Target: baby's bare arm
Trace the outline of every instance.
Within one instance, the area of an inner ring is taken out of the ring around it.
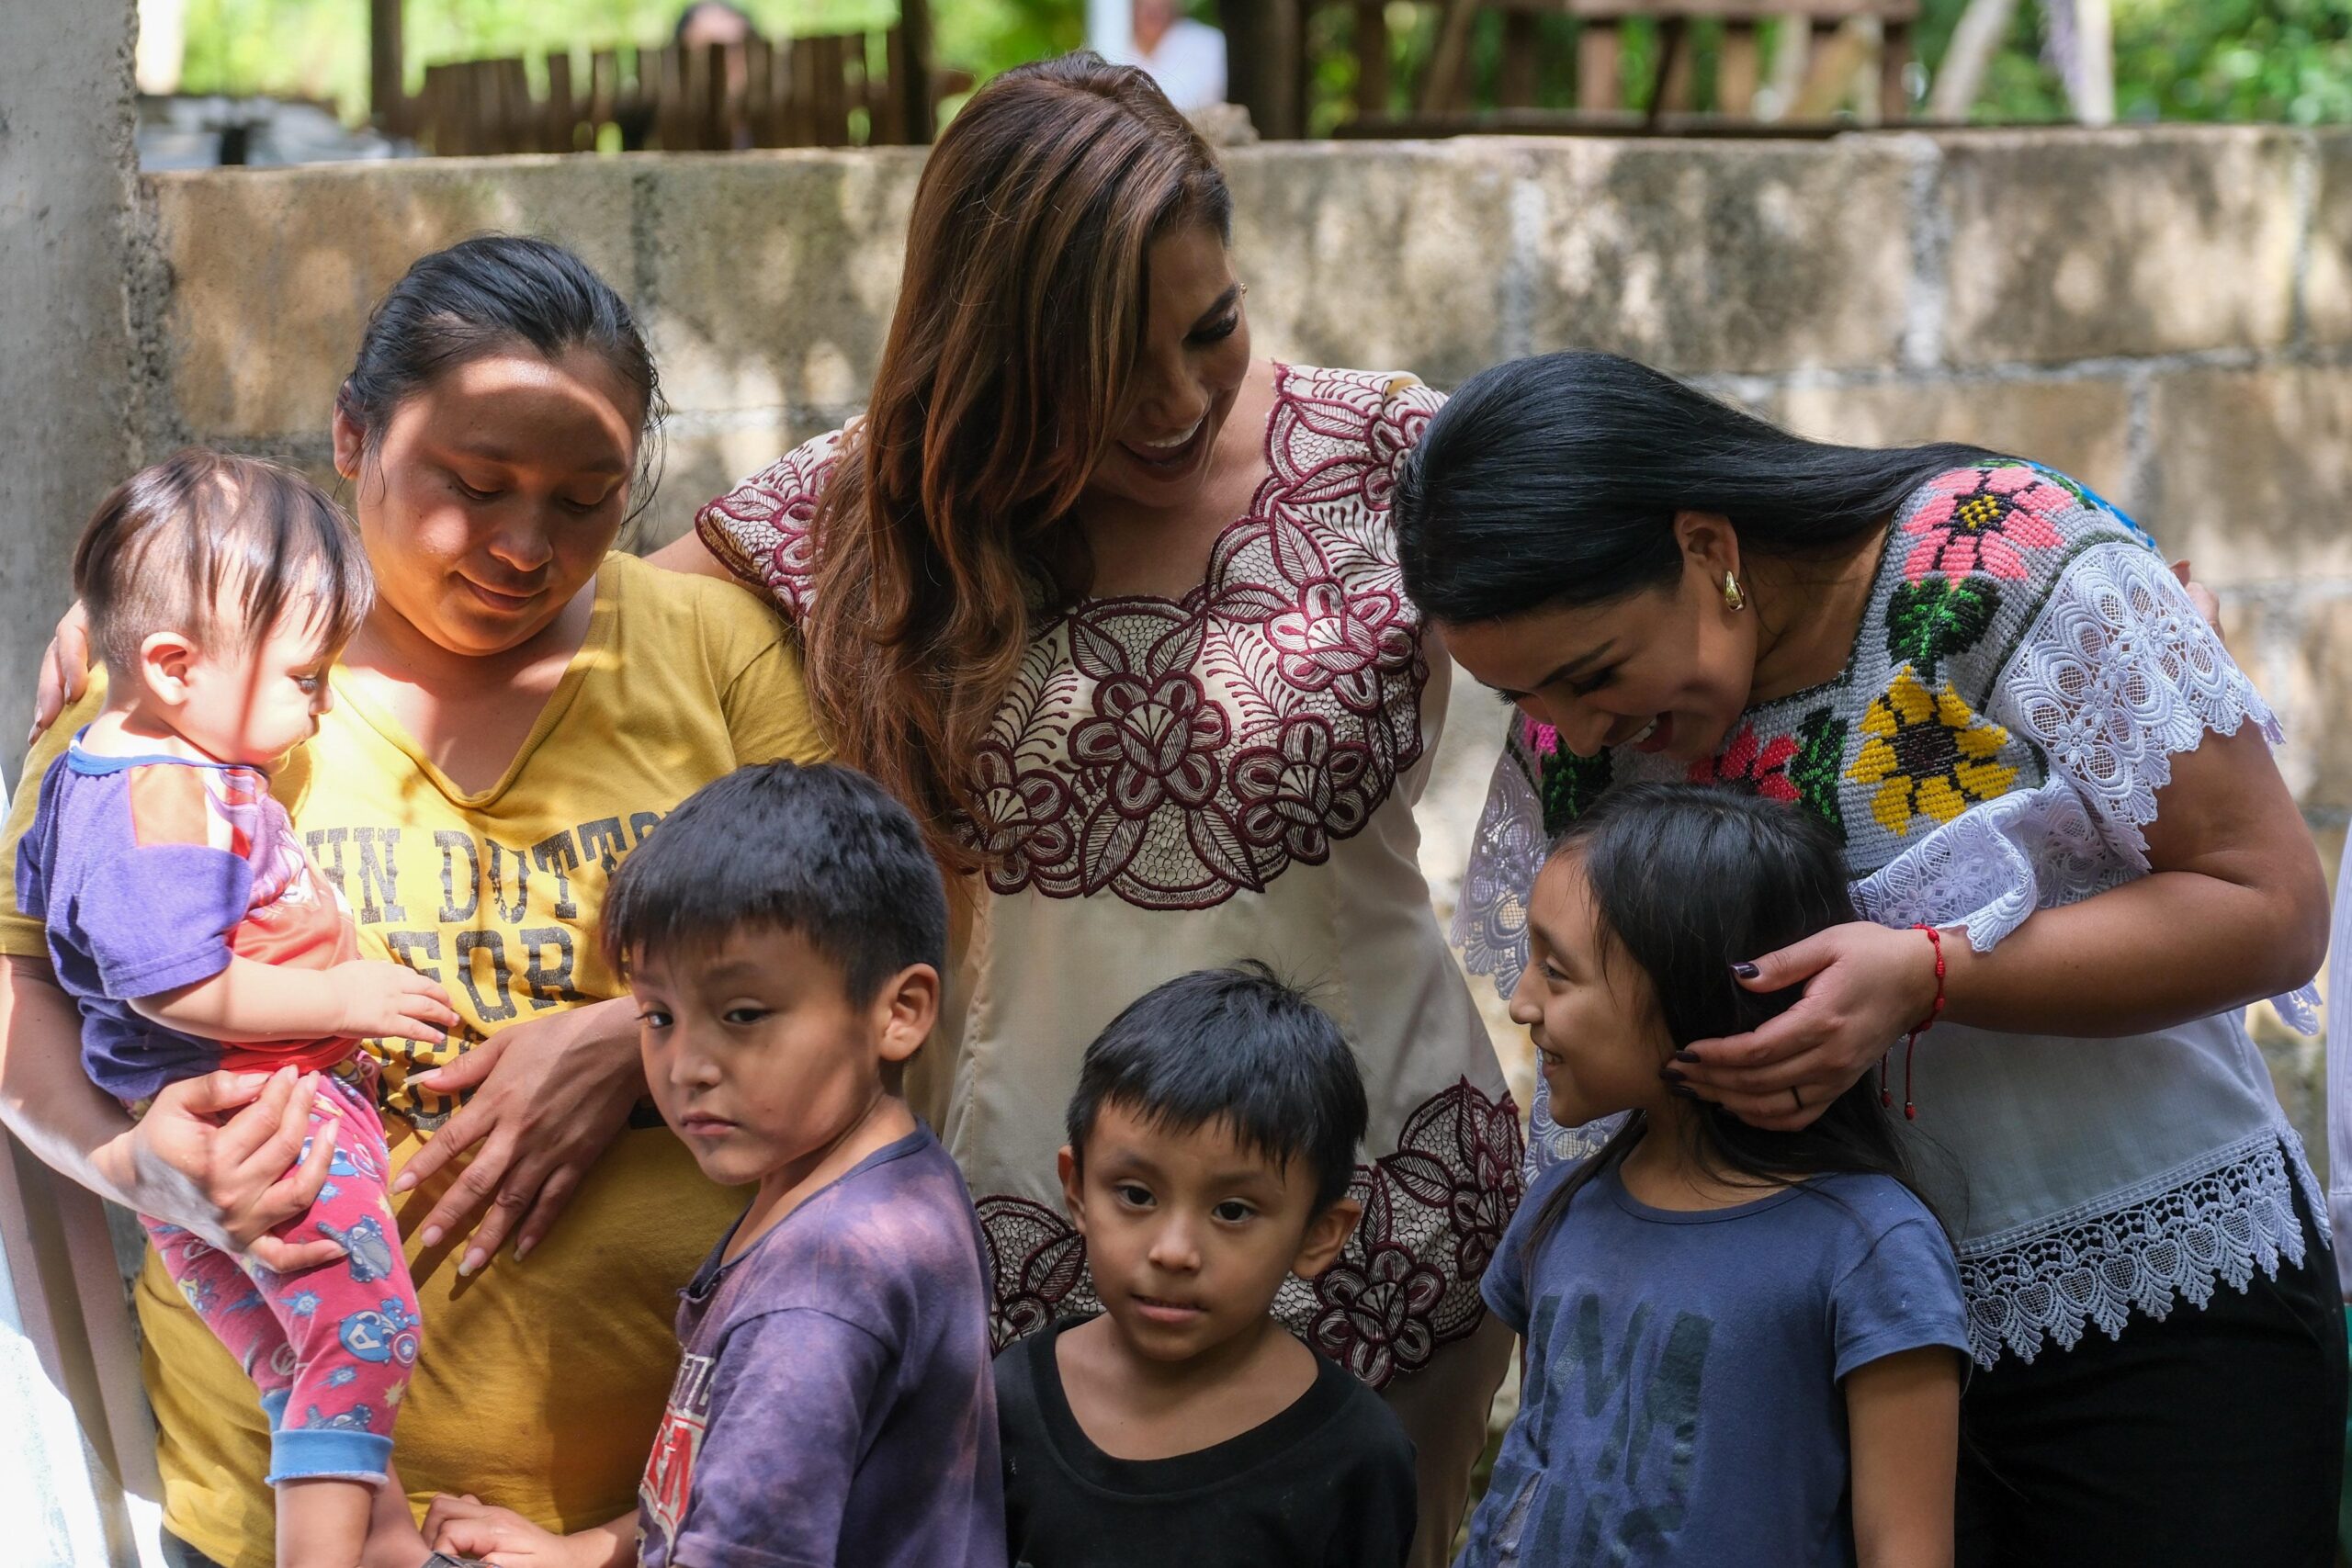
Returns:
[[[401,964],[360,959],[321,970],[272,965],[232,955],[227,966],[206,980],[130,1002],[141,1016],[184,1033],[221,1041],[300,1040],[330,1036],[391,1037],[437,1043],[458,1021],[440,986]]]

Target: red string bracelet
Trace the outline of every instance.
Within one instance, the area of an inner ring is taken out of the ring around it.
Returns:
[[[1917,1120],[1917,1111],[1912,1093],[1913,1055],[1918,1038],[1935,1024],[1946,1006],[1945,983],[1948,966],[1941,950],[1940,931],[1929,925],[1921,923],[1910,928],[1927,935],[1933,948],[1936,991],[1929,1012],[1909,1030],[1905,1043],[1904,1114],[1907,1120]],[[1880,1075],[1883,1107],[1892,1108],[1893,1100],[1889,1088],[1887,1057],[1891,1051],[1881,1057]]]

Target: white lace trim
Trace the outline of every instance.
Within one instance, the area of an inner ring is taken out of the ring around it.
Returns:
[[[1450,934],[1470,974],[1490,976],[1500,996],[1510,998],[1527,963],[1526,900],[1548,852],[1542,804],[1511,744],[1505,742],[1475,833]],[[1544,1103],[1540,1079],[1536,1103]]]
[[[1959,1269],[1969,1310],[1971,1353],[1979,1365],[1991,1368],[2006,1351],[2030,1363],[2046,1341],[2070,1350],[2093,1325],[2114,1339],[2134,1312],[2161,1321],[2180,1300],[2204,1308],[2220,1281],[2244,1292],[2256,1271],[2275,1278],[2283,1258],[2300,1265],[2307,1249],[2292,1198],[2299,1179],[2309,1196],[2317,1189],[2292,1131],[2276,1127],[2216,1153],[2205,1168],[2145,1197],[2089,1217],[2064,1216],[2021,1232],[2005,1233],[1962,1249]],[[2324,1203],[2310,1201],[2316,1225],[2324,1238]]]
[[[2144,829],[2157,815],[2156,795],[2170,782],[2172,755],[2195,750],[2207,733],[2232,736],[2251,720],[2273,747],[2285,738],[2274,714],[2158,556],[2132,542],[2089,548],[2071,563],[1995,685],[2003,717],[2045,753],[2053,779],[2063,776],[2079,790],[2109,853],[2129,874],[2097,879],[2082,892],[2043,888],[2041,906],[2069,902],[2148,871]],[[2307,1035],[2318,1028],[2318,993],[2309,985],[2271,999],[2287,1025]]]
[[[1583,1159],[1598,1151],[1623,1124],[1624,1113],[1612,1114],[1578,1126],[1563,1126],[1551,1120],[1548,1085],[1539,1073],[1535,1079],[1532,1099],[1530,1125],[1523,1160],[1523,1180],[1530,1183],[1544,1170]]]
[[[2156,795],[2170,780],[2172,754],[2195,750],[2208,731],[2228,737],[2251,718],[2274,746],[2284,739],[2277,718],[2158,557],[2134,543],[2120,542],[2087,549],[2069,565],[1993,689],[2001,716],[2044,752],[2053,772],[2074,780],[2102,823],[2109,847],[2136,873],[2148,870],[2143,828],[2157,816]]]
[[[2011,793],[1977,806],[1930,833],[1877,871],[1849,885],[1858,909],[1869,919],[1897,928],[1924,923],[1942,928],[1963,927],[1975,951],[1986,951],[2011,933],[2036,909],[2071,903],[2127,880],[2129,874],[2108,859],[2094,817],[2068,781],[2055,779],[2037,789]]]

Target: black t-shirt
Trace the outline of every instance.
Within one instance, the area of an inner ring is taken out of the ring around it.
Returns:
[[[1149,1461],[1109,1457],[1086,1437],[1069,1404],[1054,1348],[1065,1324],[1010,1346],[995,1361],[1011,1556],[1018,1568],[1402,1568],[1413,1535],[1417,1512],[1414,1446],[1379,1396],[1335,1365],[1319,1358],[1317,1382],[1288,1408],[1249,1432],[1194,1453]]]

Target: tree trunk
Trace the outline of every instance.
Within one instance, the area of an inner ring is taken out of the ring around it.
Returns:
[[[408,131],[402,39],[402,0],[370,0],[370,113],[378,128],[389,135],[401,135]]]
[[[1218,11],[1227,43],[1228,99],[1246,107],[1258,135],[1265,140],[1296,140],[1305,136],[1304,65],[1301,57],[1300,0],[1220,0]]]
[[[2015,13],[2017,0],[1970,0],[1953,33],[1929,94],[1928,111],[1932,121],[1964,122],[1981,88],[1991,60],[1998,52]]]

